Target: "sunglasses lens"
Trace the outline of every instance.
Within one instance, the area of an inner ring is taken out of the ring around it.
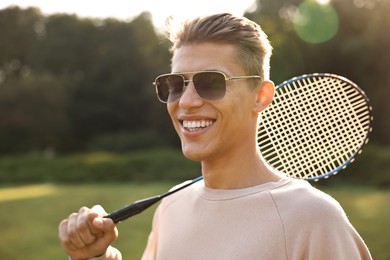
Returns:
[[[200,97],[206,100],[217,100],[223,98],[225,94],[226,90],[226,83],[225,76],[221,73],[209,71],[211,72],[198,72],[193,75],[192,81],[195,87],[196,91]],[[168,74],[160,76],[155,80],[155,84],[159,100],[165,103],[170,102],[174,102],[179,100],[183,92],[184,84],[185,80],[183,76],[178,74]]]
[[[226,84],[225,77],[223,74],[216,72],[200,72],[193,75],[193,83],[198,94],[202,98],[208,100],[217,100],[223,98],[225,94],[226,90]]]
[[[180,75],[163,75],[159,77],[158,77],[155,82],[156,85],[158,98],[163,102],[172,102],[177,101],[180,97],[183,91],[184,82],[184,78]]]

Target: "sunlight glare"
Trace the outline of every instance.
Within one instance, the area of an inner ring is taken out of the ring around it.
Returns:
[[[323,5],[328,5],[330,2],[330,0],[316,0],[317,3]]]
[[[48,184],[38,184],[34,185],[28,185],[19,187],[15,187],[1,188],[0,191],[0,202],[10,201],[24,199],[36,198],[38,197],[47,196],[55,193],[56,189],[54,185]]]
[[[165,25],[168,17],[172,17],[176,21],[216,13],[227,12],[242,16],[245,11],[254,9],[256,5],[256,0],[240,0],[239,2],[235,0],[200,0],[187,2],[174,0],[167,0],[163,1],[159,0],[137,1],[133,0],[125,1],[120,0],[102,1],[96,1],[92,2],[88,1],[71,0],[63,1],[41,0],[2,0],[0,4],[0,9],[13,5],[17,5],[23,8],[31,6],[38,7],[46,16],[55,13],[61,13],[76,14],[81,17],[85,17],[104,18],[111,17],[123,20],[130,20],[145,11],[151,12],[154,25],[158,28]]]

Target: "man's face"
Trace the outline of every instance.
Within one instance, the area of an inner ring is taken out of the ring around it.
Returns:
[[[256,141],[256,127],[257,113],[253,108],[256,98],[256,89],[249,86],[252,80],[233,80],[228,82],[225,96],[221,99],[213,101],[208,101],[199,97],[192,82],[188,85],[179,101],[168,103],[167,107],[174,126],[180,138],[184,155],[190,159],[200,161],[232,158],[250,144]],[[223,72],[227,77],[247,75],[237,61],[234,46],[226,44],[203,43],[191,45],[184,45],[175,51],[172,61],[172,73],[194,72],[209,70]],[[185,74],[186,79],[192,79],[192,74]]]

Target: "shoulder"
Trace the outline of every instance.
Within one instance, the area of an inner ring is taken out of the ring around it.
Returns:
[[[314,246],[311,241],[321,238],[321,240],[327,237],[340,236],[340,234],[346,235],[351,229],[351,225],[339,203],[329,195],[315,188],[305,181],[299,180],[295,180],[277,190],[271,192],[271,196],[278,211],[280,220],[284,228],[286,237],[290,244],[295,244],[293,239],[303,240],[310,244],[310,246]],[[333,240],[325,240],[329,243]]]
[[[160,205],[160,208],[164,208],[169,207],[173,204],[182,203],[186,203],[187,200],[195,195],[197,193],[193,191],[195,191],[204,184],[204,181],[202,180],[195,182],[193,182],[193,180],[189,180],[174,186],[168,191],[173,193],[163,199]],[[187,185],[191,184],[187,187],[177,191],[174,190],[180,189],[183,186]]]
[[[368,250],[362,239],[349,221],[344,211],[338,202],[330,196],[312,186],[307,182],[300,180],[293,180],[279,189],[269,192],[279,213],[279,217],[284,229],[286,239],[287,251],[298,259],[308,259],[311,253],[314,254],[316,259],[372,259]]]
[[[337,218],[343,215],[343,210],[339,203],[329,195],[315,188],[309,183],[307,181],[299,180],[292,180],[284,186],[274,190],[270,191],[270,194],[281,215],[289,219],[299,218],[302,219],[317,218],[321,215],[321,218],[335,217]]]

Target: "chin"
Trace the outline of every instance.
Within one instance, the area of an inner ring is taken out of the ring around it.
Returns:
[[[194,161],[202,161],[202,156],[201,156],[198,154],[191,153],[189,152],[185,152],[183,151],[184,156],[188,159]]]
[[[184,147],[182,147],[182,152],[185,157],[193,161],[200,161],[204,160],[205,156],[206,155],[202,152],[196,151],[196,149],[187,149]]]

